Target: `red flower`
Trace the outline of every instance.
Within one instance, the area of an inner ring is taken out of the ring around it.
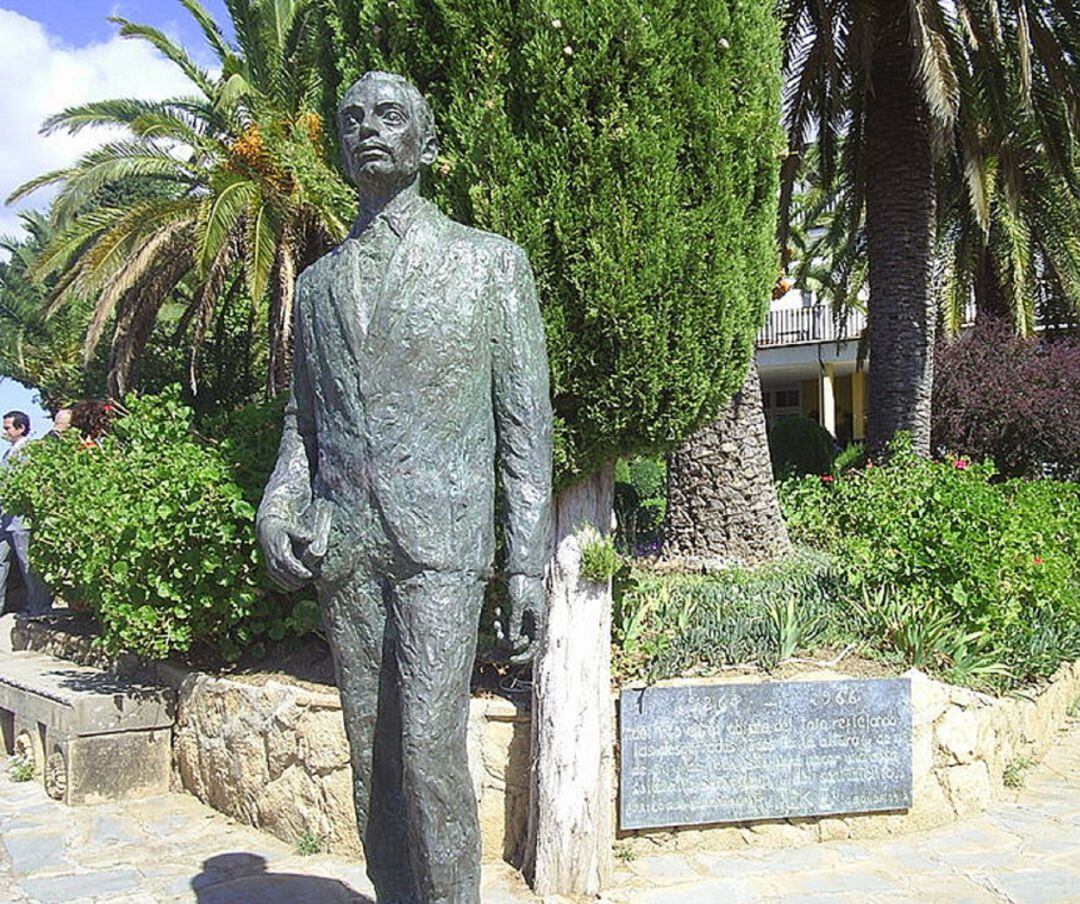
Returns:
[[[829,484],[834,482],[834,477],[828,474],[824,474],[820,476],[821,482],[825,484]]]
[[[970,463],[965,459],[958,459],[953,462],[953,467],[958,470],[966,470],[969,466]]]
[[[1042,556],[1035,555],[1032,562],[1036,565],[1040,565],[1044,564],[1044,560]]]

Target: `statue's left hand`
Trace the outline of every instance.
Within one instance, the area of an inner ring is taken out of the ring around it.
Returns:
[[[510,605],[509,629],[506,639],[510,655],[510,661],[514,663],[524,663],[532,661],[536,653],[540,639],[547,601],[542,578],[518,574],[509,576],[507,585]]]

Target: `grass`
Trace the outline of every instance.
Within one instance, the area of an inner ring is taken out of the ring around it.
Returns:
[[[592,527],[580,530],[579,535],[581,543],[581,573],[584,578],[595,583],[605,583],[615,575],[621,564],[621,558],[616,550],[613,539],[609,537],[601,537]]]
[[[18,755],[15,755],[9,758],[8,767],[9,776],[13,782],[26,782],[31,780],[34,776],[34,764],[30,758]]]
[[[1002,780],[1004,785],[1009,788],[1016,789],[1023,787],[1027,771],[1035,764],[1029,757],[1023,756],[1019,756],[1010,761],[1004,768]]]
[[[618,844],[613,847],[613,851],[615,858],[621,862],[626,863],[633,862],[636,858],[636,854],[633,848],[627,844]]]
[[[298,855],[305,856],[312,856],[324,852],[325,848],[325,838],[310,831],[306,831],[298,837],[296,844],[296,851]]]
[[[1080,696],[1078,696],[1068,708],[1066,713],[1068,717],[1076,719],[1080,717]]]

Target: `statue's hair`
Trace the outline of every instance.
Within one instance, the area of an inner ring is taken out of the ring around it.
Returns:
[[[422,145],[426,145],[431,140],[437,140],[434,116],[429,105],[423,95],[412,82],[400,75],[377,70],[372,70],[366,72],[345,91],[338,106],[339,115],[344,104],[351,94],[363,84],[373,80],[382,80],[391,82],[403,88],[408,98],[414,114],[419,119]]]

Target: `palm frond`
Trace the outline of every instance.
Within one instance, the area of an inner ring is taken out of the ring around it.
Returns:
[[[254,206],[259,196],[259,187],[241,174],[227,173],[214,188],[213,193],[201,202],[198,226],[196,233],[196,246],[195,263],[200,272],[204,274],[209,273],[211,263],[216,260],[223,246],[246,209]]]
[[[110,16],[109,21],[119,25],[121,37],[145,40],[172,62],[177,65],[189,80],[207,97],[212,97],[216,84],[210,74],[196,64],[182,47],[177,44],[159,30],[149,25],[136,23],[118,16]]]

